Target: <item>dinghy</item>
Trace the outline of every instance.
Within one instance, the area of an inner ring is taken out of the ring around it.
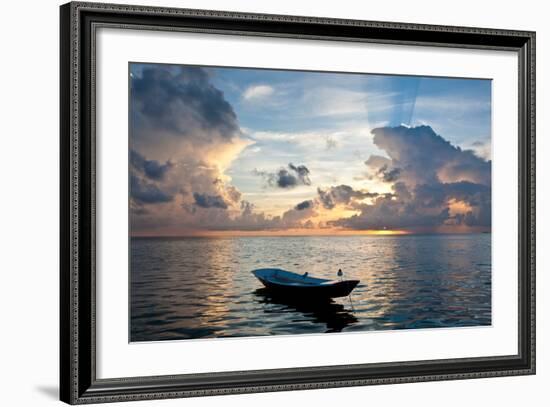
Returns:
[[[265,287],[275,294],[286,297],[304,299],[327,299],[348,296],[357,285],[360,280],[333,280],[309,277],[307,273],[299,274],[280,269],[272,268],[264,268],[251,271],[253,275],[260,280]]]

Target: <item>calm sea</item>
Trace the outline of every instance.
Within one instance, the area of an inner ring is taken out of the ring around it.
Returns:
[[[130,304],[130,341],[149,341],[202,338],[423,328],[491,325],[491,234],[471,234],[467,235],[421,235],[387,236],[182,238],[131,238]],[[252,274],[251,269],[273,267],[334,279],[338,268],[344,269],[344,278],[362,280],[349,298],[341,298],[325,305],[289,304],[275,301]]]

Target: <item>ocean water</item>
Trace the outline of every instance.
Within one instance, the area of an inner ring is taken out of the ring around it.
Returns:
[[[453,235],[353,236],[322,237],[132,238],[130,248],[130,338],[131,342],[186,339],[379,330],[491,325],[491,234]],[[361,280],[349,298],[340,298],[325,304],[292,304],[273,299],[252,274],[251,269],[275,267],[316,276],[335,279],[338,268],[344,270],[344,278]]]

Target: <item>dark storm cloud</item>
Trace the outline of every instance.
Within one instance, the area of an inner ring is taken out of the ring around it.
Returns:
[[[403,229],[421,227],[436,227],[444,224],[445,220],[449,218],[449,209],[444,207],[434,211],[424,213],[416,211],[414,207],[393,200],[390,198],[380,197],[375,205],[365,205],[362,209],[361,213],[345,219],[329,222],[329,224],[337,226],[360,230],[371,229],[377,230],[386,229]]]
[[[187,136],[200,137],[207,141],[217,137],[230,139],[240,132],[236,115],[232,107],[225,99],[222,92],[211,84],[208,73],[204,70],[196,67],[156,66],[144,68],[140,76],[133,76],[131,82],[132,121],[133,129],[138,131],[144,128],[168,131],[177,136]]]
[[[166,173],[172,168],[173,164],[168,161],[163,164],[154,160],[148,160],[134,150],[130,150],[130,155],[129,159],[130,165],[130,195],[132,202],[129,204],[134,207],[132,213],[139,215],[147,214],[147,210],[142,206],[145,204],[156,204],[169,202],[173,200],[173,194],[164,190],[163,186],[161,182],[165,177]]]
[[[293,188],[299,185],[311,185],[311,181],[309,177],[310,171],[305,165],[296,165],[289,163],[287,168],[282,167],[277,172],[273,173],[255,170],[253,174],[259,175],[265,178],[270,186],[288,189]]]
[[[157,185],[146,180],[135,174],[130,174],[130,196],[137,204],[153,204],[169,202],[173,199],[173,196],[161,190]]]
[[[250,141],[244,138],[234,110],[221,91],[214,86],[208,70],[195,67],[149,64],[141,64],[131,67],[130,112],[130,166],[132,190],[131,195],[132,214],[147,214],[143,216],[131,217],[132,229],[137,232],[162,228],[168,229],[197,230],[208,224],[228,224],[240,206],[241,192],[227,180],[223,171]],[[158,203],[171,202],[164,205]]]
[[[421,227],[431,228],[448,224],[490,227],[491,223],[491,199],[490,190],[487,186],[465,182],[459,183],[424,185],[416,186],[411,193],[402,183],[396,184],[396,193],[393,197],[383,196],[378,197],[373,205],[360,205],[360,214],[333,222],[333,225],[356,229],[397,229]],[[452,215],[448,204],[449,200],[455,200],[463,202],[471,206],[472,210],[462,214]]]
[[[291,163],[289,163],[288,167],[297,174],[298,178],[302,180],[304,184],[309,184],[310,182],[308,177],[310,173],[310,172],[307,167],[303,166],[305,165],[300,165],[296,166]]]
[[[398,168],[392,166],[392,160],[385,157],[380,156],[376,155],[371,155],[368,160],[365,161],[365,165],[374,171],[375,175],[385,182],[391,183],[397,181],[401,173],[402,169]],[[375,178],[371,176],[370,179]]]
[[[354,199],[363,200],[361,199],[377,197],[380,194],[364,191],[354,190],[351,186],[345,185],[340,185],[331,187],[325,190],[318,188],[318,192],[319,200],[325,209],[332,209],[339,204],[344,204],[348,205]]]
[[[228,204],[224,200],[222,196],[218,195],[212,195],[197,193],[196,192],[192,194],[196,205],[202,208],[209,208],[228,209]]]
[[[297,204],[295,207],[296,210],[302,210],[307,209],[313,207],[314,203],[312,200],[307,200]]]
[[[370,204],[353,201],[350,188],[334,187],[326,191],[319,191],[320,202],[327,208],[333,207],[339,201],[343,203],[353,202],[353,208],[361,212],[349,218],[332,221],[332,225],[356,229],[369,229],[434,228],[444,225],[459,225],[491,227],[491,163],[474,155],[471,151],[461,149],[452,145],[427,126],[411,128],[401,126],[381,128],[373,130],[375,145],[386,153],[390,157],[372,156],[365,162],[384,182],[391,183],[393,194],[379,196]]]
[[[394,168],[388,169],[387,166],[383,166],[383,167],[379,169],[378,173],[382,178],[384,182],[392,182],[396,181],[399,177],[401,170],[400,168]]]
[[[282,188],[290,188],[295,187],[298,183],[298,177],[297,177],[286,169],[282,168],[275,174],[270,179],[270,184],[274,184]]]
[[[156,180],[162,180],[167,172],[174,166],[169,160],[163,164],[155,160],[147,160],[140,154],[134,150],[130,150],[130,163],[134,170],[142,173],[151,179]]]
[[[462,181],[454,183],[442,183],[417,185],[414,190],[417,201],[424,206],[434,206],[443,204],[449,199],[454,199],[469,203],[475,206],[480,205],[487,201],[490,197],[491,189],[487,186],[466,181]]]
[[[391,160],[391,164],[388,169],[397,168],[401,170],[401,176],[406,177],[406,182],[419,184],[426,183],[468,181],[486,185],[490,185],[491,179],[491,163],[477,156],[471,151],[462,149],[453,145],[435,132],[430,126],[408,127],[400,126],[379,128],[372,130],[374,144],[379,148],[385,151]]]

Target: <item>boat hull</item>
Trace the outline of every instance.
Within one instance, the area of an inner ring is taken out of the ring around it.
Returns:
[[[334,283],[329,285],[309,286],[296,286],[286,285],[260,279],[263,285],[274,294],[280,296],[285,296],[297,299],[316,299],[345,297],[349,295],[359,282],[358,280],[348,280]]]
[[[259,269],[252,272],[269,291],[274,295],[285,298],[302,300],[321,299],[328,299],[348,296],[357,285],[360,280],[345,280],[339,281],[309,277],[307,273],[301,275],[284,270],[278,269]]]

